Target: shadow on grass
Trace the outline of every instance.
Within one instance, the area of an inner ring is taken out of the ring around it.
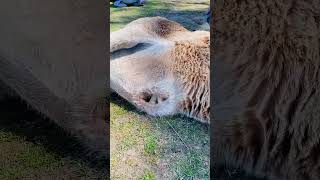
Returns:
[[[110,102],[122,107],[124,110],[133,112],[139,115],[142,115],[146,117],[155,119],[158,117],[153,117],[141,111],[140,111],[134,107],[134,106],[124,99],[117,94],[116,93],[112,93],[110,97]],[[208,126],[197,121],[191,118],[181,115],[176,115],[174,116],[168,116],[164,118],[168,118],[173,119],[181,118],[185,119],[186,123],[188,120],[189,122],[199,124],[199,126],[208,127]]]
[[[265,178],[259,178],[251,176],[247,174],[240,168],[236,168],[224,166],[220,166],[220,167],[215,168],[214,175],[214,179],[219,180],[269,180]]]
[[[35,111],[28,109],[27,105],[19,99],[11,97],[6,97],[0,101],[0,115],[1,119],[0,124],[0,129],[1,131],[13,133],[21,137],[27,141],[37,144],[42,146],[49,151],[57,155],[61,158],[66,158],[78,161],[78,160],[85,165],[95,170],[100,174],[107,177],[108,173],[106,171],[109,162],[106,160],[96,158],[96,154],[90,153],[80,143],[77,139],[49,120],[43,117]]]
[[[164,9],[160,9],[155,12],[149,13],[151,12],[143,12],[139,14],[132,16],[119,17],[116,22],[115,20],[114,22],[111,18],[110,23],[117,24],[126,24],[132,21],[143,17],[160,16],[179,23],[188,29],[192,31],[200,29],[203,24],[206,23],[206,17],[205,15],[206,11],[193,11],[189,10],[181,11],[167,11]]]
[[[174,5],[169,5],[165,3],[155,2],[151,2],[144,7],[129,7],[126,9],[111,7],[110,6],[111,14],[121,12],[128,15],[123,15],[120,17],[116,17],[115,20],[111,17],[110,24],[115,24],[113,25],[121,24],[125,25],[132,21],[143,17],[160,16],[179,23],[188,29],[192,31],[200,29],[203,24],[206,23],[206,13],[209,8],[205,8],[198,10],[177,10],[173,9]],[[207,5],[203,3],[199,3],[199,4]],[[185,3],[188,4],[195,4],[193,3]]]
[[[124,99],[117,94],[115,93],[111,93],[110,98],[110,103],[113,103],[117,105],[122,107],[123,108],[127,111],[132,111],[140,115],[144,115],[146,114],[142,112],[137,110],[134,106]]]

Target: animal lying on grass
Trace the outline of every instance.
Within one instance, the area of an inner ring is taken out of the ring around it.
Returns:
[[[253,1],[216,1],[212,25],[214,37],[214,66],[212,70],[213,80],[213,115],[211,141],[213,145],[211,149],[214,161],[211,165],[228,165],[238,167],[256,175],[272,179],[291,180],[319,180],[320,174],[320,81],[320,10],[319,1],[315,0],[305,1],[289,1],[257,0]]]
[[[209,86],[210,80],[209,76],[210,72],[209,45],[209,32],[205,31],[200,31],[190,32],[179,24],[161,17],[149,17],[145,18],[141,18],[130,23],[123,29],[111,33],[110,38],[110,50],[111,54],[110,71],[110,88],[141,110],[152,116],[162,116],[178,114],[183,114],[196,119],[202,122],[209,123],[210,119],[210,91]]]
[[[71,0],[48,2],[37,0],[29,2],[14,0],[0,3],[0,21],[3,25],[0,29],[0,81],[23,100],[40,113],[49,118],[66,130],[74,135],[93,152],[98,152],[104,158],[108,156],[108,140],[106,116],[106,94],[107,59],[105,51],[106,41],[108,36],[103,19],[105,18],[105,7],[103,2],[82,0],[76,1]]]

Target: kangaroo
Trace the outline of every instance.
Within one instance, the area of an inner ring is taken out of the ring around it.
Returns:
[[[110,34],[110,51],[111,55],[110,70],[110,86],[112,90],[141,110],[152,116],[163,116],[181,114],[194,118],[204,123],[210,123],[210,91],[209,87],[210,79],[210,62],[209,55],[210,33],[206,31],[198,31],[190,32],[179,24],[162,17],[145,17],[131,22],[122,29]]]
[[[33,0],[28,2],[20,0],[0,2],[0,20],[1,24],[0,33],[0,81],[23,100],[40,113],[52,120],[63,128],[76,136],[93,152],[97,152],[104,157],[108,157],[108,139],[107,128],[108,124],[106,120],[107,112],[106,106],[107,86],[106,82],[107,74],[107,59],[105,51],[106,41],[108,36],[105,19],[105,3],[96,1],[76,0],[50,1]]]
[[[212,27],[214,49],[212,74],[213,78],[213,116],[211,136],[211,150],[213,161],[213,168],[222,165],[241,167],[249,173],[270,179],[293,180],[318,180],[320,176],[320,125],[319,121],[320,113],[320,77],[319,73],[320,69],[320,8],[318,0],[302,1],[287,0],[289,1],[254,0],[256,1],[215,1],[215,6],[213,10]]]

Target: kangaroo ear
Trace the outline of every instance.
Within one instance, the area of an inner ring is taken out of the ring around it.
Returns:
[[[141,43],[149,43],[153,44],[165,40],[170,41],[174,33],[179,32],[183,32],[183,31],[187,32],[187,30],[177,23],[168,20],[164,18],[156,17],[149,18],[141,18],[137,20],[133,21],[127,25],[123,29],[110,33],[110,52],[112,53],[118,50],[131,48]]]
[[[110,59],[112,60],[126,56],[133,55],[133,54],[146,49],[151,46],[153,45],[150,43],[139,43],[134,46],[130,48],[125,48],[119,49],[111,53],[111,55]]]
[[[140,43],[154,43],[157,38],[148,33],[142,26],[144,24],[132,24],[128,25],[124,28],[117,31],[113,32],[110,33],[110,52],[112,53],[118,50],[123,49],[128,49],[136,46]]]

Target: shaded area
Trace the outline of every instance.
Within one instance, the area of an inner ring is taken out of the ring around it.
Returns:
[[[87,150],[75,138],[52,122],[31,109],[22,100],[9,96],[4,96],[2,93],[0,100],[0,152],[2,155],[0,161],[7,163],[0,165],[0,174],[4,174],[4,177],[0,176],[3,179],[26,178],[24,173],[17,176],[14,172],[13,174],[15,168],[23,170],[23,166],[31,172],[27,174],[30,178],[34,176],[39,178],[38,175],[42,178],[47,176],[40,171],[49,172],[48,176],[56,176],[56,178],[79,178],[83,177],[95,179],[99,179],[107,176],[106,168],[108,162],[105,160],[98,159],[95,154],[89,154]]]
[[[126,24],[134,20],[142,17],[159,16],[165,17],[169,19],[177,22],[181,24],[188,29],[192,31],[200,29],[203,29],[203,26],[206,26],[206,13],[208,10],[209,5],[209,1],[196,1],[192,0],[186,1],[169,1],[167,0],[163,1],[159,1],[153,0],[155,1],[148,1],[146,5],[142,7],[115,8],[111,4],[110,13],[111,13],[110,24],[112,24],[111,31],[118,29],[122,27]],[[209,30],[209,27],[206,27],[206,30]]]
[[[137,19],[144,17],[155,16],[159,16],[164,17],[170,20],[177,22],[181,24],[188,29],[192,31],[196,30],[201,29],[201,27],[205,22],[205,11],[195,10],[189,10],[179,11],[173,10],[163,14],[165,11],[169,11],[166,9],[155,9],[156,12],[151,14],[152,13],[144,12],[140,13],[139,15],[127,17],[119,17],[117,21],[115,21],[111,19],[110,21],[115,25],[120,24],[120,25],[129,23],[130,22]],[[192,18],[189,17],[192,16]]]
[[[260,178],[249,175],[251,174],[246,174],[243,170],[239,168],[235,168],[223,166],[219,166],[221,167],[216,168],[214,172],[213,171],[214,175],[215,180],[268,180],[265,178]]]

